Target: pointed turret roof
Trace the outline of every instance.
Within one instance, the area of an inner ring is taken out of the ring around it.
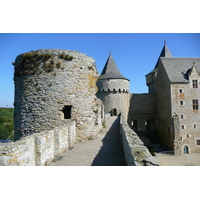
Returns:
[[[160,55],[159,58],[162,57],[173,57],[167,45],[166,46],[166,41],[164,41],[164,45]]]
[[[106,78],[113,79],[124,79],[128,80],[128,79],[121,75],[121,74],[113,58],[111,53],[110,53],[105,65],[101,74],[99,78],[100,79],[108,79]]]
[[[169,58],[173,57],[166,43],[166,40],[164,40],[164,45],[162,50],[157,61],[155,66],[153,70],[149,73],[146,75],[153,73],[155,73],[157,70],[158,64],[161,57]]]

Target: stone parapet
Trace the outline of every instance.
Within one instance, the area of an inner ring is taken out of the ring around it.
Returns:
[[[42,166],[47,165],[55,159],[56,159],[60,156],[66,151],[70,148],[72,148],[76,141],[76,127],[74,121],[68,121],[64,127],[55,127],[54,129],[47,131],[42,131],[41,133],[37,133],[30,136],[25,137],[9,145],[0,147],[0,166]]]
[[[120,115],[120,132],[122,137],[122,141],[123,145],[124,153],[127,165],[130,166],[157,166],[159,165],[156,159],[152,156],[147,148],[137,135],[128,125],[123,118],[123,115]]]

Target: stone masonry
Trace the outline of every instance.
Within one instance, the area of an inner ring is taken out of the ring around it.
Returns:
[[[102,124],[101,120],[102,108],[103,107],[101,101],[95,95],[97,91],[96,82],[98,75],[93,58],[89,57],[85,54],[74,51],[55,49],[39,50],[33,51],[19,55],[15,61],[15,73],[14,77],[15,87],[15,114],[14,118],[15,128],[15,140],[18,140],[23,137],[46,130],[50,130],[56,127],[63,127],[69,120],[75,120],[76,124],[77,140],[81,140],[85,138],[93,137],[100,131]]]

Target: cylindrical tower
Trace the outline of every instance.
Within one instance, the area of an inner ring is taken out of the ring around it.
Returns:
[[[97,87],[96,88],[97,71],[93,59],[79,52],[66,50],[54,49],[32,51],[18,56],[15,61],[15,72],[14,76],[15,88],[15,114],[14,118],[15,126],[15,140],[18,140],[22,137],[45,130],[49,130],[55,127],[66,125],[66,120],[75,120],[77,129],[78,139],[86,138],[97,133],[101,125],[99,118],[101,103],[96,97]]]
[[[129,98],[129,80],[122,76],[117,67],[111,54],[110,54],[105,65],[103,70],[100,76],[97,81],[97,85],[98,89],[97,97],[101,99],[103,101],[104,105],[105,113],[109,113],[112,115],[110,116],[117,115],[123,112],[123,114],[126,120],[127,118],[129,107],[129,103],[130,99]]]

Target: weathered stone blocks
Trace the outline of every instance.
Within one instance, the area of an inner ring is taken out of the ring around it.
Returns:
[[[44,132],[34,134],[30,136],[25,137],[7,146],[0,147],[0,166],[42,166],[47,165],[51,162],[58,157],[62,156],[62,154],[70,148],[73,147],[76,141],[76,127],[74,121],[66,122],[66,126],[59,127],[55,127],[54,129],[47,131],[42,131]]]
[[[130,128],[123,118],[122,114],[121,116],[120,123],[120,132],[122,136],[122,140],[124,151],[125,158],[128,166],[158,166],[158,162],[157,161],[150,153],[147,148],[140,139],[135,132],[131,129]]]
[[[101,117],[99,114],[98,109],[102,109],[99,105],[99,101],[96,97],[97,88],[96,85],[96,80],[98,76],[94,60],[86,55],[85,54],[74,51],[55,49],[40,50],[32,51],[18,56],[15,61],[15,75],[14,79],[15,85],[15,115],[14,119],[15,125],[15,140],[18,140],[23,137],[35,133],[39,133],[45,130],[50,130],[56,127],[66,126],[66,119],[74,119],[77,125],[76,130],[78,139],[81,140],[88,137],[92,134],[99,132],[101,128]]]

